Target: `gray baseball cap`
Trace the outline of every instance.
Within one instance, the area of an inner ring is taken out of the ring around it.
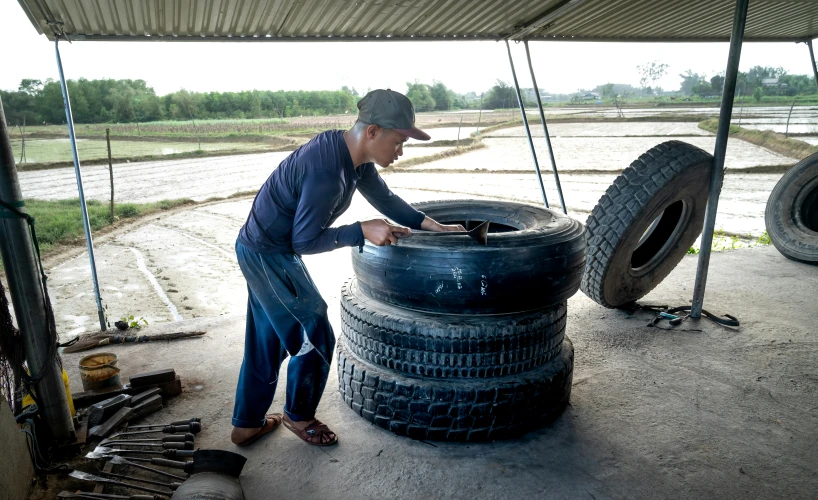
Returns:
[[[431,138],[428,134],[415,127],[415,115],[414,108],[410,100],[404,95],[390,89],[377,89],[370,92],[356,104],[359,110],[358,119],[364,123],[377,125],[384,128],[395,130],[407,136],[418,140],[427,141]]]

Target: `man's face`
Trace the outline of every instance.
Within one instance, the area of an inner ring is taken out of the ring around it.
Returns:
[[[370,156],[374,162],[382,167],[386,167],[398,159],[403,153],[403,145],[408,139],[408,137],[394,130],[377,127],[372,134],[367,133],[370,138]]]

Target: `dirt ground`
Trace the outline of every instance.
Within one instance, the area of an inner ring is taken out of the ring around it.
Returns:
[[[317,414],[340,435],[340,445],[326,449],[309,447],[283,428],[247,449],[236,449],[229,440],[233,396],[242,357],[244,319],[242,313],[151,326],[151,332],[204,329],[209,333],[203,339],[117,348],[123,375],[173,366],[183,379],[185,392],[151,420],[160,421],[200,416],[205,424],[197,445],[240,452],[249,459],[242,478],[246,499],[320,499],[343,495],[364,499],[468,498],[483,499],[512,498],[702,498],[811,499],[818,485],[818,457],[814,452],[818,426],[815,326],[818,322],[814,299],[818,292],[817,268],[786,260],[771,247],[713,254],[706,308],[718,314],[731,313],[743,321],[740,330],[729,330],[706,322],[687,322],[673,332],[645,327],[652,316],[603,309],[579,293],[569,300],[567,330],[575,346],[576,358],[571,405],[554,423],[519,439],[481,444],[426,443],[396,436],[368,423],[344,405],[336,390],[338,378],[333,370]],[[330,317],[337,332],[340,328],[337,292],[348,271],[349,251],[339,251],[309,259],[307,264],[330,305]],[[696,260],[690,255],[644,302],[658,304],[684,304],[690,299]],[[75,365],[81,354],[64,355],[73,388],[80,385]],[[284,394],[278,392],[271,410],[280,412]]]

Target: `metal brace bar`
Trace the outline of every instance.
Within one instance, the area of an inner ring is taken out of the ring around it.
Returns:
[[[811,64],[814,74],[815,81],[818,86],[818,67],[816,67],[816,62],[814,54],[812,40],[808,40],[806,43],[809,49]]]
[[[712,171],[711,175],[709,195],[701,241],[701,248],[698,264],[691,311],[690,316],[694,318],[700,318],[702,313],[704,296],[708,272],[719,197],[723,182],[725,157],[737,80],[737,76],[748,8],[749,0],[737,0],[735,10],[723,93],[721,103]]]
[[[520,89],[508,40],[505,40],[517,98],[528,140],[542,196],[545,207],[549,208],[546,194],[537,157],[534,146],[530,130]]]
[[[564,199],[554,154],[548,131],[538,86],[536,80],[530,56],[528,41],[526,40],[524,43],[528,63],[536,97],[538,108],[548,150],[555,181],[563,212],[567,215],[567,208]]]
[[[70,104],[69,94],[63,70],[59,48],[59,36],[55,40],[56,63],[58,68],[71,147],[81,209],[83,220],[83,226],[86,240],[92,278],[100,325],[102,331],[107,330],[106,322],[101,300],[92,238],[83,185],[73,120]]]

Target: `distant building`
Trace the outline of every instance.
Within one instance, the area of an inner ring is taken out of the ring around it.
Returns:
[[[600,97],[598,93],[591,92],[587,92],[582,98],[585,99],[594,100],[598,100]]]
[[[763,78],[761,84],[762,82],[762,86],[771,87],[778,87],[779,85],[779,78]]]

